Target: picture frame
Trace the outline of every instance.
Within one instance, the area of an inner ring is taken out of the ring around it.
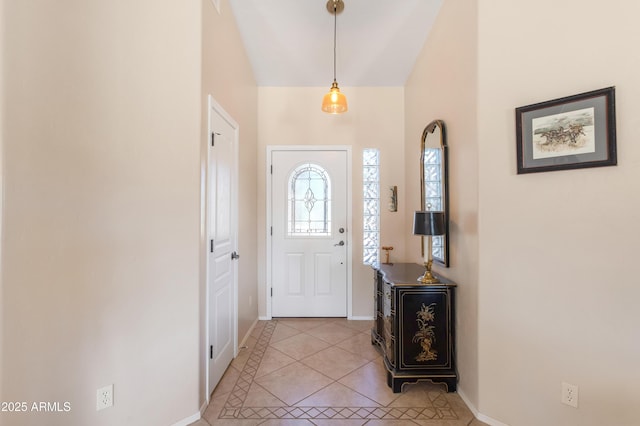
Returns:
[[[539,103],[516,108],[517,174],[617,165],[615,106],[615,86],[601,89]]]

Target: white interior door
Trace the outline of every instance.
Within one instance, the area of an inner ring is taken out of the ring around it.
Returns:
[[[348,157],[346,151],[274,150],[271,154],[272,175],[271,190],[271,218],[272,224],[271,253],[272,317],[347,317],[347,274],[348,270],[347,205],[347,186]]]
[[[217,108],[211,105],[209,109],[210,136],[208,152],[207,185],[207,216],[206,223],[208,239],[207,250],[208,354],[208,396],[212,392],[236,353],[237,305],[237,259],[236,247],[237,233],[237,198],[235,194],[237,178],[237,126]]]

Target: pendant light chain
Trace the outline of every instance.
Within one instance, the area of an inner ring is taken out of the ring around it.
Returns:
[[[337,28],[337,6],[335,0],[334,2],[334,52],[334,81],[336,81],[336,48]]]

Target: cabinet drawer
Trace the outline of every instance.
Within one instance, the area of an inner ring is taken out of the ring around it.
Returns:
[[[388,311],[395,310],[395,295],[392,286],[388,283],[384,283],[382,299],[383,309],[384,312]]]
[[[384,317],[384,352],[386,357],[391,364],[391,365],[395,366],[395,349],[396,345],[395,338],[392,331],[394,326],[393,321],[393,317]]]
[[[385,354],[391,365],[394,367],[396,366],[395,357],[396,343],[395,338],[392,337],[386,345],[386,352]]]
[[[385,338],[384,329],[384,318],[382,312],[377,312],[376,315],[376,324],[375,322],[376,331],[377,335],[381,337],[383,339]]]

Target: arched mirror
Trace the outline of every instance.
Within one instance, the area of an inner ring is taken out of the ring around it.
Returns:
[[[422,210],[443,211],[445,220],[445,234],[440,236],[433,236],[432,255],[434,261],[448,268],[449,264],[449,222],[448,199],[448,159],[445,127],[443,120],[434,120],[424,129],[421,140],[421,159],[420,163],[421,189],[421,206]],[[423,257],[426,249],[425,239],[422,237],[422,251]]]

